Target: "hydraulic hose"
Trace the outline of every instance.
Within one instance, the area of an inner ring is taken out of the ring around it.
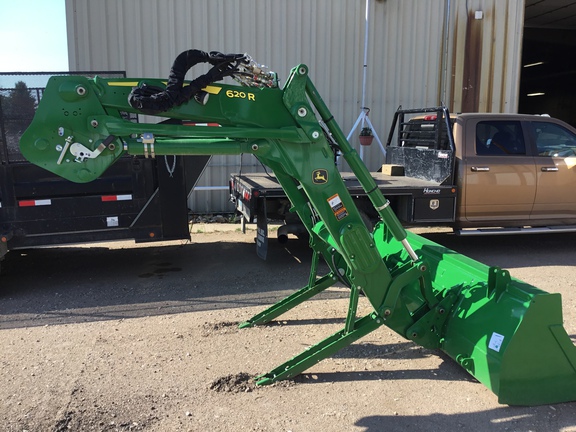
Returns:
[[[189,101],[205,87],[213,82],[220,81],[225,77],[231,75],[238,70],[238,62],[245,58],[245,54],[229,54],[225,55],[215,51],[208,53],[194,48],[183,52],[177,56],[171,68],[165,89],[143,83],[139,86],[134,88],[127,98],[130,105],[146,114],[152,115],[168,111],[175,106],[179,106]],[[207,73],[198,77],[184,87],[184,80],[187,72],[197,63],[209,63],[214,65]]]

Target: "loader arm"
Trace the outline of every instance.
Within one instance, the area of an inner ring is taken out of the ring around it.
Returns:
[[[547,293],[510,277],[506,271],[486,266],[404,230],[354,148],[350,145],[311,81],[305,64],[292,69],[284,87],[211,84],[203,89],[210,97],[205,104],[193,100],[162,113],[163,117],[179,120],[181,124],[136,124],[125,119],[125,112],[141,113],[127,102],[132,88],[147,85],[162,88],[166,83],[160,80],[53,77],[49,82],[33,122],[21,139],[21,151],[28,160],[73,182],[87,182],[97,178],[124,153],[154,157],[161,155],[230,155],[250,153],[272,169],[310,235],[310,244],[314,252],[309,283],[290,296],[243,323],[242,327],[266,323],[321,291],[339,282],[350,287],[350,301],[343,329],[258,379],[260,385],[294,376],[382,325],[425,347],[442,349],[499,396],[502,403],[531,405],[576,400],[576,349],[563,328],[560,295]],[[372,232],[368,231],[334,163],[334,146],[348,162],[381,219]],[[374,311],[359,319],[356,314],[359,293],[364,293]],[[317,275],[317,265],[321,257],[331,270],[325,275]],[[215,123],[218,127],[202,126],[197,124]],[[544,345],[548,354],[543,358],[541,349]]]

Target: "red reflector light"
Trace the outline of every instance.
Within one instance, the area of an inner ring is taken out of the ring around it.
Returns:
[[[119,201],[123,201],[132,200],[132,195],[130,194],[126,194],[122,195],[113,195],[101,196],[101,201],[104,202]]]
[[[425,117],[424,115],[424,120],[427,121],[433,121],[437,120],[437,115],[426,115]]]
[[[255,190],[254,192],[253,190],[253,195],[254,197],[258,197],[260,194],[261,193],[257,190]]]

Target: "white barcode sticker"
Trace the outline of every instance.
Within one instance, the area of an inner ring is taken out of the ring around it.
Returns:
[[[504,336],[495,332],[493,332],[488,345],[489,348],[497,352],[499,352],[501,348],[504,338]]]
[[[114,217],[106,217],[107,227],[118,227],[119,225],[119,220],[117,216],[112,216]]]

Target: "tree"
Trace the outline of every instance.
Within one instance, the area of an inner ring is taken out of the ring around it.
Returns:
[[[2,99],[2,106],[6,129],[8,131],[20,135],[28,127],[32,120],[35,112],[36,104],[36,100],[32,95],[25,82],[19,80],[11,91],[8,96]]]

